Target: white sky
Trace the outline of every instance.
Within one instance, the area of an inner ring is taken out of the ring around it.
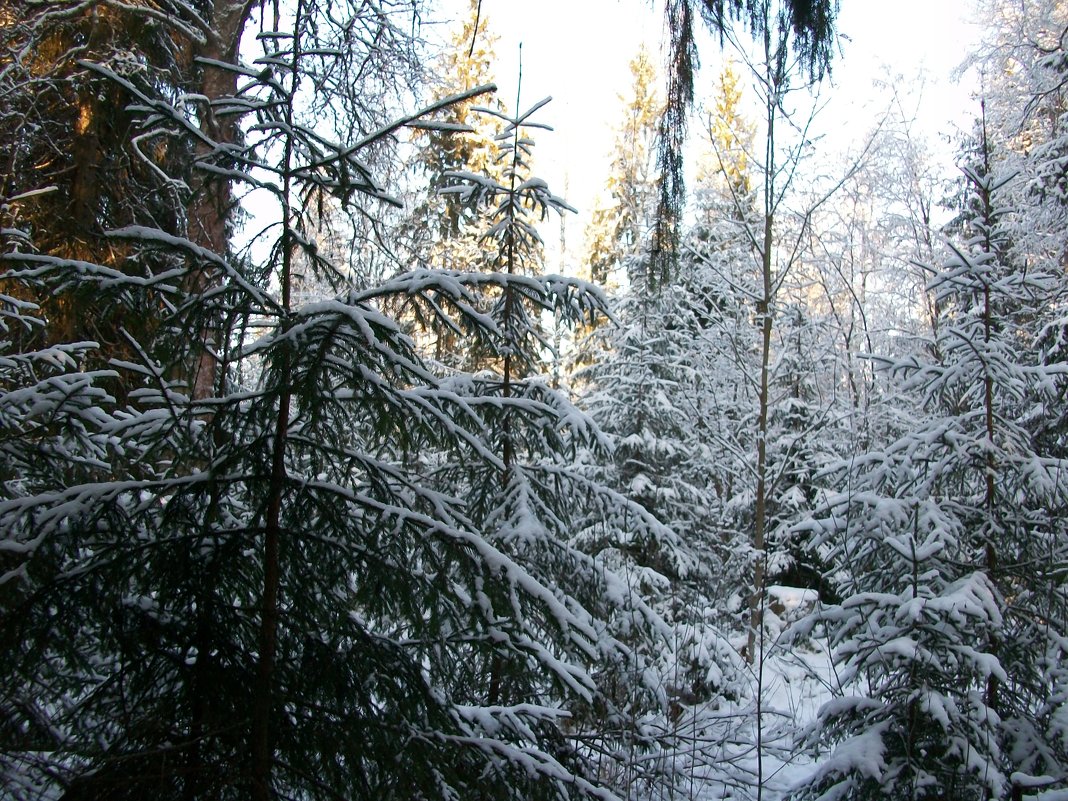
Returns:
[[[620,116],[620,96],[628,94],[631,78],[627,65],[643,42],[654,55],[661,52],[663,25],[662,3],[645,0],[539,0],[535,4],[508,0],[482,0],[482,12],[497,37],[498,70],[494,77],[504,103],[515,108],[519,53],[522,44],[522,104],[524,108],[549,95],[554,99],[537,117],[556,129],[536,135],[535,169],[555,193],[562,195],[581,212],[566,221],[567,248],[573,253],[581,252],[587,216],[605,180],[614,129]],[[829,132],[827,145],[844,149],[862,140],[889,101],[888,80],[917,107],[922,128],[935,140],[938,133],[953,133],[953,124],[976,106],[970,95],[971,82],[951,75],[968,53],[978,31],[970,23],[973,3],[956,0],[898,0],[894,3],[842,0],[838,23],[842,52],[833,62],[831,86],[822,93],[830,102],[817,121]],[[702,73],[698,86],[698,97],[717,75],[720,58],[718,42],[708,41],[701,48]],[[463,0],[438,4],[441,12],[462,18],[469,5]],[[542,231],[552,251],[556,251],[558,223]],[[565,266],[548,264],[550,271]]]

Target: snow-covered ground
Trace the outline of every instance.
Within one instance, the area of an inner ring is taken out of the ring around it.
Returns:
[[[763,657],[744,669],[743,688],[738,698],[713,710],[696,710],[692,720],[692,784],[687,796],[695,800],[756,798],[757,783],[763,786],[762,798],[768,801],[782,797],[812,772],[818,755],[802,747],[801,739],[823,704],[832,697],[837,686],[828,648],[821,636],[788,641],[784,635],[790,625],[811,611],[817,598],[814,591],[780,586],[769,588],[769,607],[765,612],[766,636],[763,645]],[[685,729],[679,731],[681,741],[686,742]],[[761,715],[756,713],[759,696]]]

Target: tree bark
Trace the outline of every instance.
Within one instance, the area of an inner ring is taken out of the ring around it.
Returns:
[[[229,248],[229,222],[235,203],[230,179],[204,170],[195,170],[191,184],[192,194],[187,210],[190,241],[225,258]],[[199,125],[215,148],[201,140],[197,141],[195,159],[198,164],[217,159],[217,147],[233,144],[240,137],[238,116],[216,114],[218,101],[237,93],[237,72],[203,65],[198,90],[204,99],[199,109]],[[241,37],[253,7],[262,0],[216,0],[210,19],[211,27],[207,41],[195,55],[208,60],[231,63],[235,60]],[[216,353],[222,333],[218,320],[204,320],[200,330],[201,349],[191,369],[191,392],[194,399],[209,398],[213,393],[218,367]],[[193,294],[202,293],[217,281],[202,265],[191,272],[186,289]]]

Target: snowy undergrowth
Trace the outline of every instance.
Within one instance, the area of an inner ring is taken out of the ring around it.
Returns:
[[[674,794],[667,797],[707,801],[711,799],[782,799],[804,782],[818,766],[821,754],[803,750],[801,737],[816,722],[820,708],[835,696],[838,685],[826,639],[818,629],[801,637],[790,637],[790,625],[810,613],[816,601],[815,591],[774,585],[768,588],[763,658],[748,665],[740,654],[747,641],[744,631],[726,640],[705,639],[706,650],[722,649],[710,659],[709,683],[720,688],[708,700],[673,710],[669,729],[676,746],[662,767],[664,774],[675,775]],[[663,794],[652,792],[634,796],[659,799]],[[762,712],[758,723],[758,698]]]

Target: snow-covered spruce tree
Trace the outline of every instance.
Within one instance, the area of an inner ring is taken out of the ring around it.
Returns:
[[[655,778],[654,743],[639,721],[664,709],[665,699],[651,667],[661,652],[668,630],[647,603],[643,583],[633,581],[616,555],[633,548],[641,565],[675,557],[676,537],[633,501],[600,483],[597,471],[579,470],[575,464],[606,455],[604,434],[550,385],[539,370],[552,347],[539,320],[550,294],[573,307],[556,311],[578,323],[586,283],[540,274],[541,242],[534,225],[550,211],[561,212],[570,208],[550,193],[544,182],[530,174],[528,161],[532,143],[525,130],[544,126],[530,120],[540,103],[522,115],[503,117],[506,126],[500,137],[506,164],[503,179],[456,172],[454,193],[484,212],[493,258],[484,268],[495,272],[470,275],[468,279],[497,287],[489,314],[506,336],[507,348],[486,351],[478,373],[452,380],[459,394],[475,396],[493,430],[502,466],[447,464],[435,472],[452,491],[467,497],[469,513],[500,548],[540,579],[568,589],[568,594],[604,619],[604,636],[596,667],[599,690],[577,714],[569,734],[582,752],[596,759],[598,774],[617,791],[628,795]],[[557,698],[543,676],[494,655],[492,662],[469,661],[464,674],[482,678],[491,703],[511,703],[527,694]]]
[[[41,526],[33,512],[20,516],[20,511],[40,506],[40,496],[50,498],[42,512],[53,512],[67,487],[92,484],[107,477],[106,467],[112,446],[107,427],[115,422],[108,410],[114,399],[105,387],[115,385],[115,372],[88,366],[101,361],[94,342],[65,342],[61,332],[51,330],[36,298],[47,294],[37,281],[11,276],[20,248],[30,245],[23,231],[6,225],[3,240],[0,303],[0,512],[4,527],[0,545],[0,628],[6,644],[1,662],[6,678],[0,697],[0,793],[11,799],[35,798],[41,775],[53,772],[52,751],[64,742],[64,733],[56,724],[64,716],[62,707],[79,694],[79,674],[92,670],[96,651],[82,652],[73,634],[81,629],[82,618],[75,610],[41,604],[41,587],[58,580],[67,564],[65,549],[47,537],[49,525]],[[23,634],[43,630],[55,634],[45,644]],[[5,198],[5,212],[23,199],[16,196]]]
[[[635,652],[607,633],[599,611],[621,592],[608,571],[546,537],[540,545],[573,572],[533,571],[508,554],[502,529],[489,531],[414,458],[429,452],[500,482],[509,471],[494,417],[505,407],[515,441],[536,436],[549,463],[554,431],[583,424],[544,398],[461,393],[422,362],[417,344],[386,311],[402,299],[425,316],[487,340],[501,355],[520,352],[519,331],[482,314],[481,291],[583,314],[592,303],[575,283],[503,275],[469,276],[421,271],[325,300],[301,303],[293,290],[302,275],[334,272],[309,235],[321,195],[344,207],[389,199],[372,172],[375,148],[405,121],[363,129],[356,111],[375,89],[348,78],[411,47],[390,4],[296,2],[243,18],[263,54],[251,64],[214,59],[206,66],[235,86],[234,94],[172,98],[152,92],[109,63],[84,66],[118,85],[139,116],[140,142],[196,143],[196,168],[213,178],[177,183],[152,147],[142,152],[164,188],[213,192],[219,181],[263,190],[271,201],[271,247],[240,257],[208,250],[191,237],[144,223],[106,232],[118,242],[169,267],[150,278],[12,245],[4,252],[5,279],[53,281],[61,286],[98,286],[151,300],[160,322],[110,368],[138,382],[127,402],[111,404],[84,373],[64,377],[85,346],[61,344],[42,354],[10,347],[3,353],[4,413],[13,451],[35,459],[34,472],[4,478],[2,602],[5,677],[1,744],[4,790],[16,798],[314,798],[567,797],[601,793],[587,751],[568,741],[565,703],[598,695],[590,665]],[[493,703],[485,675],[462,687],[457,679],[466,665],[493,665],[502,682]],[[316,109],[334,92],[332,109],[353,111],[332,138]],[[210,354],[210,383],[189,376],[190,352]],[[181,35],[209,37],[202,19],[175,18]],[[221,137],[205,120],[222,116],[242,135]],[[24,324],[27,309],[4,296],[6,319]],[[545,492],[562,491],[549,464],[542,473]],[[172,20],[160,7],[144,5],[149,18]],[[201,116],[182,104],[212,102]],[[384,70],[363,73],[371,83],[385,78]]]
[[[679,329],[674,313],[672,287],[654,287],[650,282],[647,254],[656,189],[652,163],[659,102],[652,90],[654,70],[644,49],[630,64],[633,80],[631,97],[626,100],[612,156],[612,170],[606,182],[611,204],[604,217],[587,232],[587,264],[592,278],[601,283],[612,281],[625,285],[614,308],[619,327],[592,332],[588,342],[581,346],[581,361],[596,360],[574,377],[584,394],[583,405],[613,441],[613,461],[604,480],[678,532],[690,530],[702,516],[698,489],[687,485],[682,461],[692,455],[696,437],[687,434],[690,413],[676,405],[684,402],[686,383],[680,371],[687,371],[685,333]]]
[[[997,177],[983,136],[977,159],[964,171],[971,191],[962,241],[928,284],[942,313],[934,342],[915,357],[888,365],[922,401],[914,430],[886,447],[843,466],[837,478],[846,487],[828,502],[827,517],[812,525],[822,546],[831,548],[842,579],[843,602],[820,615],[835,650],[844,695],[823,708],[812,738],[835,747],[798,795],[818,798],[935,797],[970,794],[1006,797],[1062,785],[1065,774],[1062,725],[1065,606],[1059,570],[1064,561],[1065,462],[1042,451],[1026,421],[1050,401],[1052,378],[1064,364],[1041,364],[1034,344],[1033,319],[1054,283],[1038,269],[1016,266],[1009,257],[1013,217],[997,204],[1013,175]]]
[[[704,364],[697,357],[708,345],[709,331],[702,326],[688,287],[673,283],[642,299],[640,292],[626,292],[614,309],[619,324],[608,332],[608,347],[582,375],[589,385],[582,401],[612,440],[609,468],[592,471],[672,531],[671,547],[642,535],[638,518],[618,518],[613,525],[589,529],[582,545],[619,569],[633,589],[659,611],[670,625],[670,636],[651,673],[669,705],[663,714],[647,717],[646,727],[659,741],[655,752],[662,767],[653,792],[684,792],[694,764],[702,764],[704,777],[721,775],[725,766],[716,762],[706,751],[722,747],[724,720],[715,718],[723,701],[737,694],[734,684],[739,665],[726,639],[719,634],[720,614],[716,600],[719,535],[708,483],[712,450],[702,439],[705,429],[699,388],[705,375]],[[709,749],[695,748],[688,738],[697,731]]]
[[[895,476],[899,470],[920,472],[925,466],[913,464],[906,447],[876,455],[881,463],[864,477],[868,490],[853,489],[835,508],[835,516],[821,523],[819,544],[829,546],[850,572],[839,590],[846,598],[841,605],[826,608],[820,616],[833,649],[842,694],[822,707],[812,739],[818,754],[829,746],[831,750],[795,796],[822,799],[978,797],[991,792],[996,798],[1004,791],[995,715],[984,699],[983,687],[991,676],[1005,677],[995,658],[980,646],[999,631],[1002,622],[991,583],[981,571],[960,576],[957,562],[966,532],[936,501],[907,495]]]
[[[827,326],[816,321],[817,314],[796,302],[784,306],[777,334],[778,360],[774,390],[779,397],[770,412],[768,428],[768,467],[772,488],[768,504],[768,583],[815,589],[825,598],[834,594],[823,576],[824,566],[817,553],[793,528],[794,524],[810,515],[816,504],[820,487],[816,478],[819,469],[836,460],[834,431],[829,422],[839,410],[832,394],[822,392],[821,383],[835,372],[827,363],[834,358],[822,336]]]
[[[673,783],[660,790],[684,795],[703,785],[730,787],[743,794],[753,782],[748,756],[753,748],[746,720],[737,710],[746,703],[745,663],[725,633],[730,627],[729,606],[745,567],[736,560],[726,511],[731,505],[730,489],[719,481],[740,454],[722,447],[723,428],[733,426],[731,401],[740,385],[733,361],[724,354],[722,333],[731,315],[718,275],[706,269],[709,263],[682,256],[675,277],[656,291],[634,289],[624,295],[616,311],[619,322],[603,360],[589,369],[596,390],[587,401],[615,436],[615,478],[622,490],[673,528],[679,539],[679,555],[652,563],[662,577],[651,574],[647,591],[671,625],[671,644],[658,666],[671,704],[669,717],[654,722],[661,734],[661,759],[672,769],[666,775]]]
[[[181,230],[181,202],[160,170],[186,176],[192,152],[180,142],[138,140],[138,114],[126,108],[128,93],[89,64],[104,65],[153,98],[170,98],[190,87],[188,52],[181,47],[192,6],[158,3],[150,7],[56,2],[7,7],[0,15],[0,136],[12,146],[0,174],[0,316],[3,333],[0,337],[0,440],[4,441],[0,488],[0,635],[8,645],[3,653],[4,688],[0,696],[0,794],[17,799],[50,793],[81,765],[66,749],[70,742],[120,717],[113,708],[99,715],[77,705],[108,670],[106,658],[85,636],[98,604],[93,582],[73,582],[70,572],[94,546],[75,537],[80,525],[121,525],[97,499],[136,461],[137,451],[124,452],[114,431],[116,397],[125,400],[145,384],[143,376],[107,364],[139,356],[141,341],[156,339],[161,351],[175,347],[175,332],[159,326],[159,311],[182,273],[172,256],[140,250],[108,235],[115,226],[153,225],[171,236]],[[146,24],[151,13],[160,13],[165,23]],[[110,617],[123,614],[117,606],[106,611]]]
[[[621,100],[623,107],[610,157],[610,171],[605,181],[604,194],[597,199],[585,235],[582,274],[605,291],[614,292],[627,284],[634,258],[645,251],[649,234],[651,204],[656,192],[657,179],[652,168],[651,155],[655,146],[655,123],[661,104],[654,88],[655,68],[646,49],[642,47],[629,64],[632,80],[630,97]],[[605,332],[593,329],[576,332],[576,351],[571,358],[571,373],[579,386],[583,381],[581,372],[605,346]]]
[[[696,385],[690,393],[696,400],[705,456],[710,517],[717,529],[708,542],[713,551],[710,597],[716,599],[725,624],[734,629],[727,609],[735,605],[729,600],[748,594],[741,577],[749,573],[749,543],[752,520],[751,459],[758,389],[750,368],[759,358],[758,330],[752,320],[752,303],[756,293],[751,234],[760,224],[750,162],[755,131],[742,110],[743,94],[733,65],[727,62],[719,75],[707,120],[707,152],[699,163],[698,182],[694,193],[696,216],[684,239],[679,265],[679,279],[701,330],[693,355]]]
[[[663,349],[673,347],[660,336],[658,313],[668,308],[649,289],[645,267],[647,246],[657,182],[651,168],[659,101],[654,91],[655,69],[643,47],[630,63],[631,95],[625,99],[611,156],[611,171],[606,181],[609,203],[586,231],[585,268],[596,283],[623,285],[613,306],[619,325],[586,332],[579,348],[574,382],[582,395],[582,404],[612,440],[612,463],[604,468],[593,467],[602,480],[679,532],[682,528],[674,518],[678,507],[686,505],[685,500],[671,501],[676,492],[668,487],[677,482],[679,473],[672,466],[672,456],[654,441],[662,434],[664,445],[672,439],[662,426],[669,426],[677,436],[683,427],[678,415],[661,408],[672,403],[663,393],[666,365],[660,370],[653,365],[663,357],[665,362],[680,355],[663,356]],[[657,554],[645,551],[637,540],[625,549],[637,564],[648,565]],[[619,532],[604,532],[602,544],[591,541],[587,548],[612,550],[620,547]],[[671,570],[668,564],[660,564],[659,570]]]
[[[612,462],[599,472],[603,480],[679,533],[693,527],[698,492],[687,487],[681,462],[691,451],[684,443],[687,415],[674,406],[685,392],[674,374],[685,369],[680,341],[665,334],[662,314],[671,313],[671,303],[649,284],[647,252],[656,184],[651,165],[659,101],[653,90],[655,71],[644,48],[629,64],[633,80],[630,98],[625,98],[606,188],[611,203],[587,230],[586,265],[593,281],[622,285],[613,309],[619,325],[591,332],[580,348],[580,361],[589,365],[575,373],[575,381],[583,395],[581,402],[612,440]],[[656,553],[646,552],[638,541],[623,547],[635,564],[650,565]],[[612,550],[620,547],[619,532],[604,532],[604,543],[590,542],[587,547]],[[664,563],[657,566],[664,574],[674,573],[677,566]],[[689,509],[685,522],[679,510]]]
[[[656,69],[644,45],[628,64],[632,79],[630,94],[624,101],[611,156],[610,170],[605,187],[607,198],[596,208],[586,234],[586,266],[591,280],[601,286],[622,280],[626,258],[641,252],[646,248],[651,222],[651,208],[657,189],[657,178],[653,169],[652,156],[655,145],[655,126],[662,104],[655,90]]]
[[[652,549],[634,536],[634,524],[600,531],[585,545],[617,564],[670,625],[670,640],[654,667],[669,709],[646,720],[647,729],[656,739],[655,756],[661,775],[645,793],[689,793],[698,782],[735,786],[751,782],[735,761],[752,746],[735,739],[736,720],[727,709],[737,697],[741,661],[720,632],[723,578],[719,571],[725,551],[713,484],[717,452],[710,433],[716,425],[710,399],[729,380],[723,373],[715,326],[723,312],[719,285],[701,262],[683,258],[669,280],[649,274],[655,182],[650,163],[655,140],[655,100],[649,91],[651,76],[643,58],[631,63],[635,78],[633,99],[627,102],[609,185],[618,217],[589,239],[588,254],[591,272],[620,274],[615,326],[602,327],[593,338],[604,343],[583,353],[590,362],[575,378],[583,393],[581,402],[612,439],[612,459],[606,469],[593,468],[608,484],[672,528],[679,540],[674,550]]]
[[[1063,326],[1064,249],[1047,241],[1035,253],[1030,246],[1014,246],[1031,235],[1032,204],[1010,212],[1001,198],[1016,199],[1007,189],[1021,177],[995,166],[983,116],[980,127],[979,158],[967,177],[974,190],[971,228],[973,247],[990,262],[972,268],[976,276],[950,284],[959,294],[970,293],[977,319],[967,330],[974,340],[983,339],[983,415],[985,425],[983,509],[970,525],[980,535],[985,565],[1004,605],[1005,631],[991,646],[1010,678],[1004,686],[992,681],[987,688],[988,699],[1001,719],[1001,739],[1014,797],[1026,792],[1062,793],[1068,785],[1068,742],[1065,738],[1068,623],[1068,597],[1064,583],[1068,459],[1047,426],[1056,425],[1068,364],[1064,350],[1049,346]],[[1039,225],[1050,232],[1048,216]],[[976,382],[977,372],[960,380]]]
[[[470,203],[448,188],[455,183],[454,173],[461,170],[503,183],[509,158],[500,149],[504,124],[505,104],[497,97],[475,97],[450,106],[430,130],[417,130],[412,138],[416,149],[413,161],[418,183],[409,214],[400,228],[400,238],[416,262],[433,268],[467,272],[492,269],[496,250],[485,234],[484,219]],[[438,60],[438,83],[432,93],[436,100],[491,83],[495,38],[481,3],[470,2],[465,22],[449,41]],[[474,373],[490,356],[478,342],[464,341],[447,327],[420,327],[429,355],[444,366]],[[496,114],[480,113],[482,105],[490,105]],[[467,128],[457,132],[449,127]]]

